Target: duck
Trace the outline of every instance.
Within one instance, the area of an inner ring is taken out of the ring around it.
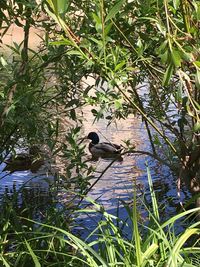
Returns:
[[[95,132],[90,132],[86,138],[92,141],[90,142],[89,146],[89,150],[93,157],[96,158],[102,157],[103,158],[113,158],[120,157],[122,149],[123,148],[119,145],[113,143],[107,142],[99,142],[100,140],[98,134]]]
[[[16,155],[11,155],[10,158],[7,159],[3,162],[7,164],[3,170],[4,171],[8,171],[11,173],[15,172],[16,171],[21,171],[30,170],[34,173],[35,172],[44,164],[44,160],[39,150],[38,146],[33,146],[29,148],[29,153],[20,153]]]

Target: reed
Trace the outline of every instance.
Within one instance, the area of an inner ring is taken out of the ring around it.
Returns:
[[[85,214],[101,215],[102,219],[98,223],[95,229],[84,239],[75,235],[66,225],[63,219],[58,220],[57,223],[52,220],[44,222],[37,222],[31,218],[17,216],[15,210],[11,207],[7,209],[7,213],[3,221],[1,237],[1,241],[0,262],[2,266],[38,266],[90,266],[94,267],[105,266],[113,267],[120,266],[132,267],[134,266],[141,267],[150,266],[154,267],[159,266],[167,266],[171,267],[182,266],[192,267],[199,266],[200,262],[200,249],[198,239],[200,233],[199,226],[200,222],[192,222],[182,233],[176,233],[175,226],[182,219],[200,210],[197,208],[188,210],[174,216],[164,222],[161,222],[158,205],[152,183],[151,174],[147,166],[147,172],[150,189],[151,199],[152,204],[145,206],[149,216],[149,222],[142,223],[139,217],[138,208],[138,200],[136,194],[135,184],[134,187],[133,205],[128,205],[124,203],[124,207],[127,211],[128,216],[127,220],[123,221],[117,216],[110,214],[100,205],[90,198],[86,198],[93,207],[75,211],[76,215]],[[50,211],[51,215],[47,216],[47,219],[62,216],[55,209]],[[125,235],[125,229],[129,229],[130,236]],[[120,215],[120,211],[121,207],[119,205],[117,214]],[[145,205],[141,198],[141,204]]]

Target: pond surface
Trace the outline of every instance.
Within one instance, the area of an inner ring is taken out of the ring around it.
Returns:
[[[176,182],[174,176],[173,178],[168,169],[150,158],[145,156],[133,154],[128,154],[123,156],[123,161],[116,161],[105,173],[95,185],[89,193],[88,196],[102,204],[108,213],[116,215],[118,209],[120,218],[126,221],[127,215],[126,211],[123,206],[122,201],[128,204],[133,203],[133,187],[136,182],[138,196],[146,195],[146,199],[151,203],[149,192],[145,162],[148,162],[159,206],[161,207],[162,219],[165,220],[177,213],[177,207],[180,200],[177,196]],[[18,205],[23,207],[24,203],[29,203],[33,206],[37,206],[39,202],[44,204],[51,203],[52,199],[49,189],[54,180],[52,175],[48,173],[45,167],[41,167],[37,173],[32,173],[29,171],[20,171],[5,175],[6,173],[2,172],[0,178],[0,195],[1,199],[6,193],[8,197],[18,193]],[[94,131],[98,132],[101,141],[106,141],[106,139],[118,144],[122,144],[124,140],[128,139],[135,144],[137,150],[150,150],[148,139],[144,126],[139,118],[132,116],[125,120],[118,121],[116,125],[107,126],[107,122],[102,120],[93,124],[93,118],[91,114],[91,108],[89,107],[84,109],[83,113],[84,121],[84,134],[87,135],[90,131]],[[88,215],[84,214],[75,219],[78,225],[76,231],[83,236],[87,236],[87,229],[90,231],[95,228],[97,222],[101,219],[101,215]],[[97,161],[90,161],[96,167],[95,178],[89,182],[92,184],[100,174],[111,162],[109,159],[100,159]],[[141,216],[144,221],[147,215],[139,206]],[[182,192],[181,200],[185,198],[187,192]],[[89,202],[82,202],[83,209]],[[5,167],[5,164],[1,164],[0,171]],[[86,147],[88,155],[90,157],[89,149]]]
[[[156,193],[158,204],[160,208],[162,221],[164,221],[176,214],[179,203],[181,201],[186,197],[187,192],[181,192],[181,200],[177,196],[176,180],[170,173],[167,167],[163,166],[158,162],[149,157],[142,155],[128,154],[123,156],[123,161],[116,161],[106,172],[94,186],[88,195],[92,199],[103,205],[107,212],[111,214],[116,215],[123,220],[126,220],[128,216],[122,201],[129,205],[133,202],[133,191],[134,185],[136,182],[137,194],[142,199],[145,193],[147,201],[151,202],[147,177],[147,170],[146,163],[148,163],[153,181],[153,185]],[[84,122],[84,130],[86,135],[91,131],[96,131],[99,135],[101,141],[105,141],[109,140],[114,143],[118,144],[122,144],[124,140],[128,139],[135,144],[137,150],[150,150],[150,146],[144,125],[138,117],[131,116],[125,120],[118,121],[116,125],[112,125],[108,127],[106,121],[100,121],[94,124],[91,115],[90,108],[84,110],[84,118],[88,118]],[[90,214],[84,214],[77,218],[77,231],[83,236],[87,236],[95,227],[102,216],[95,213],[94,215]],[[91,182],[92,185],[104,169],[110,164],[111,160],[107,159],[99,159],[98,161],[93,163],[96,167],[96,176]],[[147,213],[138,206],[138,209],[143,220],[146,221]],[[89,202],[84,201],[82,205],[82,208],[89,206]],[[129,229],[127,229],[127,234],[129,234]],[[140,201],[137,202],[141,205]]]
[[[109,213],[116,214],[117,208],[121,207],[119,215],[122,219],[126,219],[127,215],[121,201],[128,203],[132,203],[133,199],[133,186],[136,181],[138,195],[143,196],[145,193],[148,201],[150,201],[145,162],[148,162],[153,180],[154,188],[156,192],[158,203],[162,208],[162,215],[163,221],[176,213],[177,206],[180,200],[177,196],[176,183],[175,179],[166,167],[162,166],[157,162],[148,157],[131,154],[123,156],[123,161],[117,161],[112,165],[95,185],[89,193],[88,196],[95,200],[98,199],[98,203],[102,204]],[[53,176],[43,167],[38,172],[33,174],[29,171],[21,171],[6,175],[6,172],[1,172],[6,164],[0,164],[0,199],[5,195],[12,197],[13,193],[18,195],[17,200],[19,205],[22,206],[24,202],[29,203],[34,206],[39,202],[46,203],[51,202],[52,198],[49,190],[54,180]],[[84,134],[86,135],[91,131],[95,131],[99,134],[101,141],[110,141],[118,144],[122,144],[124,140],[130,139],[136,145],[136,149],[141,150],[150,150],[148,138],[143,124],[139,118],[131,116],[125,120],[118,121],[116,125],[107,126],[107,121],[102,120],[93,124],[93,118],[89,107],[84,109],[83,113],[84,121]],[[77,222],[82,224],[82,228],[79,229],[81,234],[86,234],[85,229],[89,225],[91,230],[96,223],[101,218],[98,216],[86,216],[82,215]],[[96,168],[96,172],[95,177],[110,164],[110,160],[101,159],[96,162],[91,162]],[[13,37],[20,36],[21,39],[23,35],[22,31],[17,34],[20,29],[16,28],[11,28],[9,34],[4,38],[11,38],[7,43],[12,43],[13,41],[20,42]],[[187,196],[188,192],[182,192],[181,201]],[[89,182],[92,184],[96,178]],[[141,212],[141,215],[145,217],[146,215]],[[88,155],[91,153],[87,150]],[[13,33],[15,30],[15,36]]]

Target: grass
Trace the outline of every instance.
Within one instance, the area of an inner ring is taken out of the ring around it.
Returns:
[[[95,229],[84,240],[72,233],[62,218],[56,223],[51,219],[44,222],[37,222],[28,218],[17,216],[14,209],[11,206],[8,210],[2,226],[1,241],[0,262],[1,266],[29,267],[33,266],[40,267],[50,266],[54,267],[67,266],[118,267],[116,266],[133,267],[154,267],[158,266],[169,267],[194,267],[200,266],[200,245],[198,240],[200,232],[199,226],[200,222],[192,222],[182,233],[176,233],[175,226],[182,219],[193,213],[199,211],[199,207],[176,215],[164,222],[161,222],[159,214],[158,206],[153,188],[151,175],[147,166],[147,172],[152,203],[152,207],[146,206],[147,211],[149,215],[149,222],[144,224],[139,221],[136,197],[136,189],[134,189],[133,205],[124,205],[129,215],[128,221],[122,221],[118,217],[108,213],[103,207],[91,199],[86,199],[92,204],[92,208],[82,209],[75,212],[77,215],[89,213],[97,214],[101,214],[103,219],[99,221]],[[131,235],[127,237],[124,233],[124,227],[128,227]],[[59,213],[54,210],[54,216],[62,216]],[[120,213],[119,207],[118,213]]]

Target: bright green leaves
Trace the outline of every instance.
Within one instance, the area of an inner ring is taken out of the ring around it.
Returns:
[[[162,84],[163,86],[167,86],[169,83],[173,73],[174,69],[174,67],[172,63],[170,64],[168,65],[170,66],[168,66],[163,78]]]
[[[177,10],[179,8],[180,4],[180,0],[173,0],[173,5],[175,10]]]
[[[196,87],[200,90],[200,61],[197,61],[193,62],[193,63],[196,68],[195,83]]]
[[[57,7],[59,14],[64,14],[67,10],[69,6],[69,0],[57,0]]]
[[[163,42],[157,50],[157,53],[158,55],[161,59],[162,63],[167,64],[171,63],[175,66],[173,67],[180,67],[182,62],[183,57],[184,57],[186,53],[187,52],[183,53],[184,50],[183,49],[181,50],[177,47],[174,46],[173,48],[172,43],[170,39],[168,39]]]
[[[145,48],[141,39],[139,37],[136,44],[137,46],[137,48],[136,49],[138,57],[141,57],[142,56],[145,49]]]
[[[160,57],[162,64],[166,65],[167,66],[163,80],[163,85],[168,85],[172,76],[174,71],[175,71],[179,68],[182,68],[182,64],[183,62],[187,62],[191,63],[193,61],[194,57],[189,46],[181,46],[178,42],[173,40],[174,39],[169,39],[164,41],[156,51],[156,52],[159,58]]]
[[[178,49],[172,49],[171,54],[172,60],[175,67],[180,67],[181,66],[182,58],[181,60],[181,55]]]
[[[200,90],[200,69],[197,69],[197,71],[195,77],[195,83],[196,87]]]
[[[35,265],[35,267],[41,267],[41,265],[37,256],[34,252],[27,240],[25,240],[25,243],[28,250]]]
[[[194,45],[197,41],[195,39],[198,35],[197,11],[198,9],[196,1],[191,2],[195,4],[193,8],[190,7],[187,1],[174,0],[170,1],[165,1],[164,9],[165,7],[165,17],[158,26],[158,21],[160,20],[160,16],[155,16],[158,18],[154,18],[148,19],[156,25],[162,35],[163,44],[160,41],[160,46],[155,50],[163,65],[164,65],[165,71],[162,84],[166,86],[170,84],[170,81],[174,73],[180,68],[184,71],[190,65],[192,69],[192,64],[196,58],[195,53]],[[165,29],[165,33],[161,28],[161,24]],[[193,23],[190,22],[193,21]]]
[[[196,12],[197,20],[200,20],[200,3],[197,3],[196,8]]]
[[[199,132],[200,130],[200,122],[197,122],[194,126],[194,132]]]
[[[116,100],[115,100],[114,104],[116,109],[121,109],[122,107],[122,99],[118,99]]]
[[[102,24],[101,19],[99,15],[95,13],[92,13],[92,17],[95,24],[95,27],[97,32],[101,32],[102,30]]]
[[[3,56],[1,56],[0,59],[2,66],[5,67],[8,65],[7,61],[5,60]]]
[[[168,43],[166,39],[156,50],[156,52],[158,56],[159,57],[160,57],[163,64],[166,63],[167,63],[168,59],[168,49],[167,45]]]
[[[192,52],[189,50],[191,50],[190,47],[186,46],[185,47],[180,45],[178,42],[175,42],[174,46],[170,45],[168,46],[166,41],[165,40],[165,45],[161,45],[161,46],[157,51],[161,60],[162,63],[168,65],[166,72],[166,76],[170,77],[169,76],[170,73],[173,74],[172,69],[177,70],[178,68],[182,68],[182,64],[188,62],[190,65],[193,61],[194,66],[195,65],[194,60],[194,56]],[[171,79],[168,79],[168,83],[170,80]],[[197,79],[196,79],[197,81],[199,80]]]
[[[114,18],[117,13],[119,13],[120,10],[122,6],[125,1],[126,0],[119,0],[109,11],[105,19],[105,23],[106,22]]]
[[[62,15],[67,11],[69,4],[69,0],[47,0],[47,1],[54,12],[54,13],[56,16],[61,15]]]
[[[160,58],[161,58],[161,62],[164,64],[167,64],[167,68],[164,75],[162,83],[163,86],[167,86],[169,83],[174,71],[175,67],[177,67],[181,66],[181,58],[178,50],[173,48],[171,50],[171,45],[170,41],[166,40],[165,40],[157,50],[157,53]]]
[[[116,65],[114,70],[117,71],[121,69],[122,69],[123,66],[126,65],[126,61],[124,60],[121,61],[121,62]]]
[[[161,62],[164,63],[166,63],[168,61],[169,53],[167,49],[166,48],[165,52],[164,52],[158,56],[161,58]]]

